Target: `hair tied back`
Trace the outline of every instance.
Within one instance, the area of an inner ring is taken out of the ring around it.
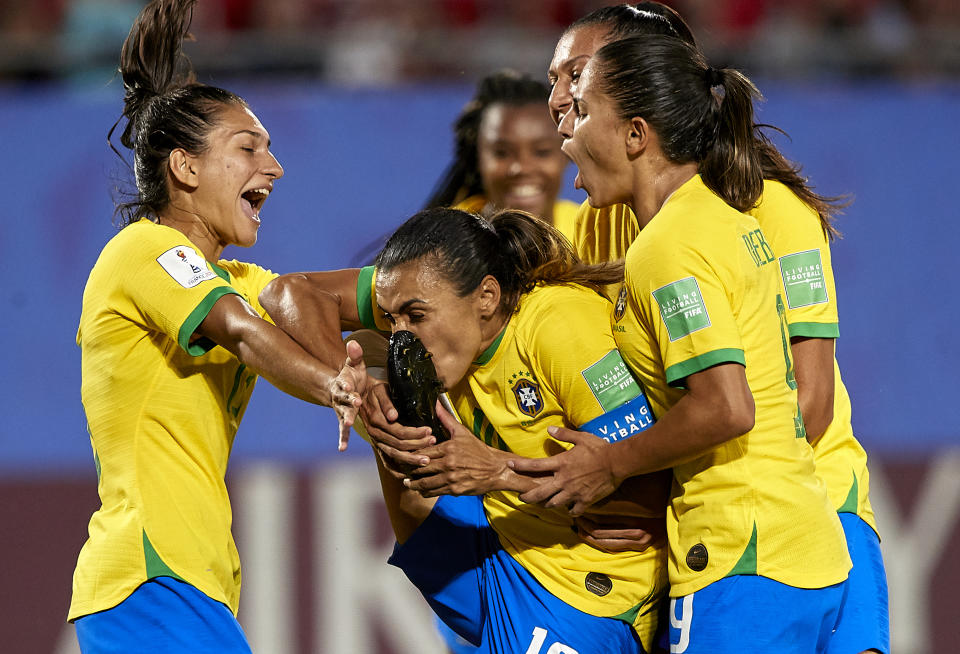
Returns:
[[[708,87],[712,89],[717,86],[723,86],[725,78],[723,70],[708,66],[705,71],[705,77]]]

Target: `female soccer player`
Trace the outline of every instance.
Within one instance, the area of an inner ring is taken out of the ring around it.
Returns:
[[[428,462],[406,486],[381,465],[385,499],[399,544],[390,561],[403,569],[444,621],[462,636],[487,652],[650,652],[666,569],[662,541],[641,552],[604,552],[580,539],[567,512],[523,505],[515,493],[534,484],[511,473],[504,464],[512,452],[542,457],[561,449],[546,433],[547,426],[578,425],[614,440],[631,436],[651,422],[643,395],[616,350],[609,328],[610,303],[596,290],[622,275],[620,266],[584,266],[572,254],[569,244],[550,226],[522,212],[506,211],[487,219],[455,209],[431,209],[414,216],[389,239],[374,268],[284,276],[292,298],[305,298],[318,288],[339,301],[339,311],[350,324],[415,332],[429,350],[463,425],[445,416],[452,440],[417,453]],[[621,514],[624,509],[661,520],[670,475],[641,479],[629,496],[643,501],[639,508],[620,499],[598,511]],[[349,362],[342,373],[346,386],[370,394],[359,345],[348,343]],[[298,339],[306,344],[319,327],[317,320],[292,325]]]
[[[587,190],[592,207],[629,203],[642,231],[627,251],[625,281],[611,319],[617,344],[629,366],[648,388],[657,422],[640,437],[607,445],[592,435],[572,432],[554,433],[576,444],[570,451],[545,459],[511,461],[517,470],[552,473],[554,478],[522,496],[527,501],[569,506],[576,514],[632,475],[671,467],[677,483],[668,513],[671,597],[671,652],[781,651],[825,652],[837,622],[850,564],[839,523],[818,477],[799,413],[775,258],[755,219],[739,212],[755,205],[764,185],[753,135],[753,85],[737,71],[711,69],[693,47],[674,37],[647,36],[607,44],[589,59],[578,82],[571,111],[562,119],[561,130],[571,134],[563,148],[579,167],[578,184]]]
[[[77,340],[82,354],[82,396],[96,464],[101,508],[93,514],[75,572],[69,619],[75,622],[81,651],[101,654],[137,651],[235,653],[251,651],[235,617],[241,580],[240,563],[231,533],[231,509],[224,478],[232,442],[258,373],[286,391],[311,402],[348,407],[359,397],[335,390],[337,371],[312,356],[264,318],[267,308],[258,298],[276,275],[255,265],[220,259],[226,245],[250,246],[256,242],[262,206],[284,171],[269,149],[269,134],[243,99],[230,92],[195,82],[180,50],[194,2],[190,0],[154,0],[138,16],[123,47],[120,68],[126,92],[123,116],[128,121],[120,141],[133,151],[138,197],[120,208],[125,226],[101,251],[85,288]]]
[[[427,203],[426,208],[451,206],[488,216],[498,210],[507,209],[525,210],[549,222],[569,239],[573,233],[573,222],[578,207],[574,202],[558,199],[568,161],[560,149],[561,141],[543,107],[551,90],[544,84],[511,71],[501,71],[485,77],[478,83],[474,97],[464,108],[454,124],[455,148],[454,159],[437,184]]]
[[[755,133],[765,187],[759,204],[748,212],[757,219],[778,260],[800,406],[809,442],[813,445],[817,473],[826,483],[831,502],[839,513],[853,563],[848,582],[848,594],[841,621],[831,641],[831,652],[889,651],[889,628],[886,579],[873,512],[869,498],[869,477],[866,453],[852,432],[850,400],[836,363],[834,342],[839,333],[835,289],[829,242],[837,233],[831,222],[838,203],[815,193],[800,174],[799,167],[785,159],[757,126]],[[693,34],[675,11],[655,1],[598,9],[572,24],[560,39],[549,71],[553,85],[550,101],[550,112],[557,124],[571,108],[574,85],[587,61],[603,44],[626,37],[658,34],[677,37],[695,46]],[[578,215],[574,246],[583,261],[595,262],[622,259],[640,229],[628,205],[594,208],[585,202]]]

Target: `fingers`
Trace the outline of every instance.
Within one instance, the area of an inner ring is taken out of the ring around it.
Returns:
[[[598,437],[588,432],[582,432],[576,431],[562,427],[553,426],[549,426],[547,430],[551,437],[560,441],[576,444],[580,444],[589,440],[597,439]]]
[[[355,340],[346,341],[346,350],[348,357],[345,365],[356,367],[363,364],[363,353],[361,345]]]
[[[564,494],[561,486],[554,480],[545,481],[536,487],[527,492],[520,495],[520,500],[526,503],[537,504],[542,504],[560,494]]]
[[[417,453],[406,452],[377,441],[375,441],[376,447],[385,455],[397,463],[416,468],[428,464],[430,459]]]
[[[392,422],[398,419],[399,415],[390,398],[387,385],[382,383],[374,387],[372,395],[380,411],[386,419]]]
[[[513,458],[507,461],[507,466],[516,472],[527,473],[552,473],[557,471],[560,467],[562,462],[557,462],[564,454],[559,454],[551,457],[539,458],[527,458],[521,457]]]
[[[347,449],[351,427],[354,421],[345,418],[340,421],[338,444],[338,451],[342,452]]]

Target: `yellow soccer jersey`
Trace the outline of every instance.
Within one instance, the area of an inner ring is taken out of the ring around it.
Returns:
[[[565,236],[573,244],[578,207],[575,203],[568,200],[559,199],[554,203],[553,216],[553,226]],[[476,195],[467,198],[457,204],[455,208],[474,213],[482,213],[487,203],[487,198],[482,195]]]
[[[775,257],[755,219],[730,208],[695,176],[678,189],[636,239],[627,252],[625,283],[611,318],[616,342],[624,358],[647,389],[654,415],[661,416],[682,397],[685,377],[720,363],[742,363],[757,407],[753,430],[673,469],[676,482],[667,521],[670,550],[670,595],[684,596],[732,574],[758,574],[795,587],[818,588],[843,581],[850,567],[843,532],[822,481],[816,476],[813,458],[799,415]]]
[[[577,427],[591,422],[591,431],[611,439],[633,435],[651,424],[645,409],[632,418],[608,420],[607,426],[597,427],[596,418],[614,414],[617,406],[643,394],[615,348],[609,325],[610,302],[593,291],[577,286],[539,286],[522,298],[520,306],[496,341],[488,348],[449,395],[464,425],[488,444],[526,457],[543,457],[569,447],[547,436],[547,426]],[[604,553],[582,542],[572,530],[572,520],[564,513],[521,502],[515,492],[492,492],[483,497],[487,517],[505,549],[551,593],[576,608],[592,615],[620,618],[633,624],[649,652],[656,624],[657,599],[666,591],[665,546],[653,546],[644,552]],[[372,318],[371,295],[373,269],[362,271],[358,301],[366,321]],[[650,499],[648,511],[637,512],[653,517],[663,515],[668,493],[665,488],[662,497]]]
[[[624,258],[628,248],[640,232],[638,221],[629,206],[620,204],[598,209],[591,207],[588,202],[583,202],[576,216],[573,242],[576,253],[586,263],[603,263]]]
[[[777,257],[790,337],[833,338],[839,337],[837,301],[829,244],[817,213],[798,198],[788,187],[778,182],[766,181],[761,203],[749,213],[757,219]],[[858,514],[876,531],[876,524],[869,498],[869,478],[866,452],[854,436],[851,421],[851,403],[835,359],[834,419],[813,447],[818,474],[826,483],[831,502],[838,511]]]
[[[89,537],[81,551],[75,573],[69,619],[114,607],[147,579],[167,575],[183,580],[237,612],[241,566],[231,532],[232,513],[223,477],[234,437],[256,379],[233,355],[207,340],[190,338],[216,301],[225,294],[240,294],[263,316],[258,294],[276,275],[254,265],[229,260],[210,265],[181,232],[144,219],[123,229],[104,248],[89,277],[84,293],[77,340],[82,354],[82,394],[98,475],[98,490],[102,505],[89,522]]]

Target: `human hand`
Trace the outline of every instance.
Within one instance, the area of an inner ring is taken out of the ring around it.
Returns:
[[[506,462],[511,455],[486,445],[464,426],[438,401],[436,407],[437,416],[450,436],[449,440],[418,451],[417,455],[426,458],[428,462],[418,467],[404,483],[407,488],[417,491],[424,497],[435,497],[441,495],[480,495],[493,490],[529,490],[536,482],[527,483],[506,466]]]
[[[347,358],[339,373],[330,383],[331,404],[337,416],[339,425],[339,434],[338,451],[344,451],[347,447],[350,430],[356,419],[359,409],[363,402],[362,397],[367,388],[368,380],[361,346],[355,342],[348,342],[346,346]]]
[[[578,534],[583,541],[596,548],[606,552],[644,551],[653,544],[665,538],[665,521],[664,517],[654,518],[631,516],[619,516],[592,514],[587,514],[574,519],[574,525]]]
[[[414,453],[415,451],[434,444],[436,440],[429,427],[408,427],[397,422],[398,414],[389,396],[387,384],[377,381],[366,395],[360,410],[360,415],[372,443],[383,455],[382,459],[387,467],[395,471],[401,471],[406,473],[429,460]]]
[[[581,516],[590,505],[612,493],[621,482],[613,476],[610,446],[600,438],[588,432],[580,432],[551,426],[547,430],[554,439],[574,444],[573,449],[545,458],[532,458],[514,457],[508,460],[507,465],[516,472],[523,474],[547,474],[552,475],[532,489],[520,495],[523,502],[543,504],[547,508],[565,506],[573,517]]]

